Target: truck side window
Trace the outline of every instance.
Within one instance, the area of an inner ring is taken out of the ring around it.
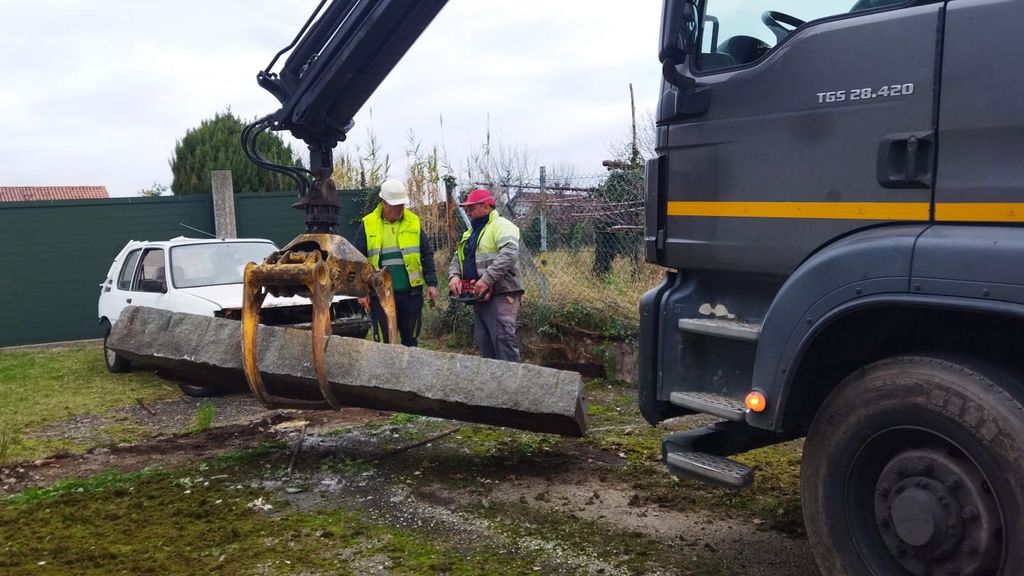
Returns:
[[[134,250],[127,255],[118,276],[117,288],[121,290],[130,290],[132,281],[141,250]]]
[[[758,2],[727,0],[708,0],[703,4],[704,22],[701,35],[701,51],[697,59],[697,70],[706,72],[746,65],[755,62],[796,29],[812,21],[839,15],[898,6],[908,4],[908,0],[856,0],[851,8],[851,0],[819,0],[811,3],[801,0],[766,0]]]
[[[160,292],[164,290],[166,286],[164,253],[162,249],[149,249],[144,254],[142,260],[137,276],[138,280],[136,286],[136,290],[147,292]]]

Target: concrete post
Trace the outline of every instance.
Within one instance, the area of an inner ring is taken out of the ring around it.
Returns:
[[[457,242],[458,238],[456,230],[455,219],[456,201],[455,196],[456,180],[454,176],[450,175],[446,175],[443,180],[445,186],[446,208],[447,231],[449,255],[453,255],[457,247]]]
[[[231,170],[215,170],[211,172],[212,178],[212,190],[214,214],[215,232],[217,237],[222,239],[227,238],[232,239],[237,237],[232,174]]]

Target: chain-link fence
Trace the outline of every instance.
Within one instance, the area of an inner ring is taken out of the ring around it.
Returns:
[[[518,224],[521,234],[520,262],[525,282],[524,315],[533,312],[569,316],[575,330],[587,325],[599,325],[605,333],[610,325],[617,336],[630,336],[639,321],[638,300],[641,295],[659,282],[663,275],[663,269],[643,262],[644,185],[642,170],[618,170],[595,175],[547,180],[542,169],[536,180],[505,183],[469,182],[448,182],[447,190],[438,189],[433,196],[441,196],[449,191],[457,203],[474,187],[488,187],[498,199],[500,213]],[[414,208],[434,242],[437,252],[438,272],[443,286],[453,247],[451,236],[459,238],[469,223],[458,208],[449,214],[447,204],[439,198],[421,198]]]

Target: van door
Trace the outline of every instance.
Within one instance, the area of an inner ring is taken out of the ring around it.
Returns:
[[[687,118],[675,111],[671,99],[663,98],[659,113],[660,174],[667,231],[663,264],[674,267],[787,277],[808,255],[832,240],[860,228],[898,221],[930,221],[931,208],[937,33],[944,4],[882,0],[808,2],[797,0],[701,0],[698,4],[701,23],[700,54],[676,69],[709,98],[707,109]]]
[[[125,307],[132,304],[132,284],[142,251],[141,249],[131,250],[121,261],[119,268],[113,272],[116,276],[109,285],[101,289],[98,307],[98,314],[100,318],[107,318],[112,324],[116,322]]]
[[[167,283],[165,251],[159,248],[150,248],[143,252],[139,265],[136,270],[131,293],[131,305],[168,309]]]

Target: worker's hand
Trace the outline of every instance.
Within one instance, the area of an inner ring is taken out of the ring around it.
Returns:
[[[368,311],[370,306],[370,299],[369,295],[364,297],[359,297],[358,302],[364,310]]]
[[[449,292],[453,295],[451,296],[457,297],[461,295],[462,284],[460,276],[452,276],[449,280]]]
[[[436,286],[428,286],[427,291],[427,296],[428,302],[430,307],[435,307],[437,303],[438,297],[438,291]]]
[[[480,302],[485,302],[490,299],[491,291],[491,286],[481,279],[474,284],[473,290],[474,294]]]

